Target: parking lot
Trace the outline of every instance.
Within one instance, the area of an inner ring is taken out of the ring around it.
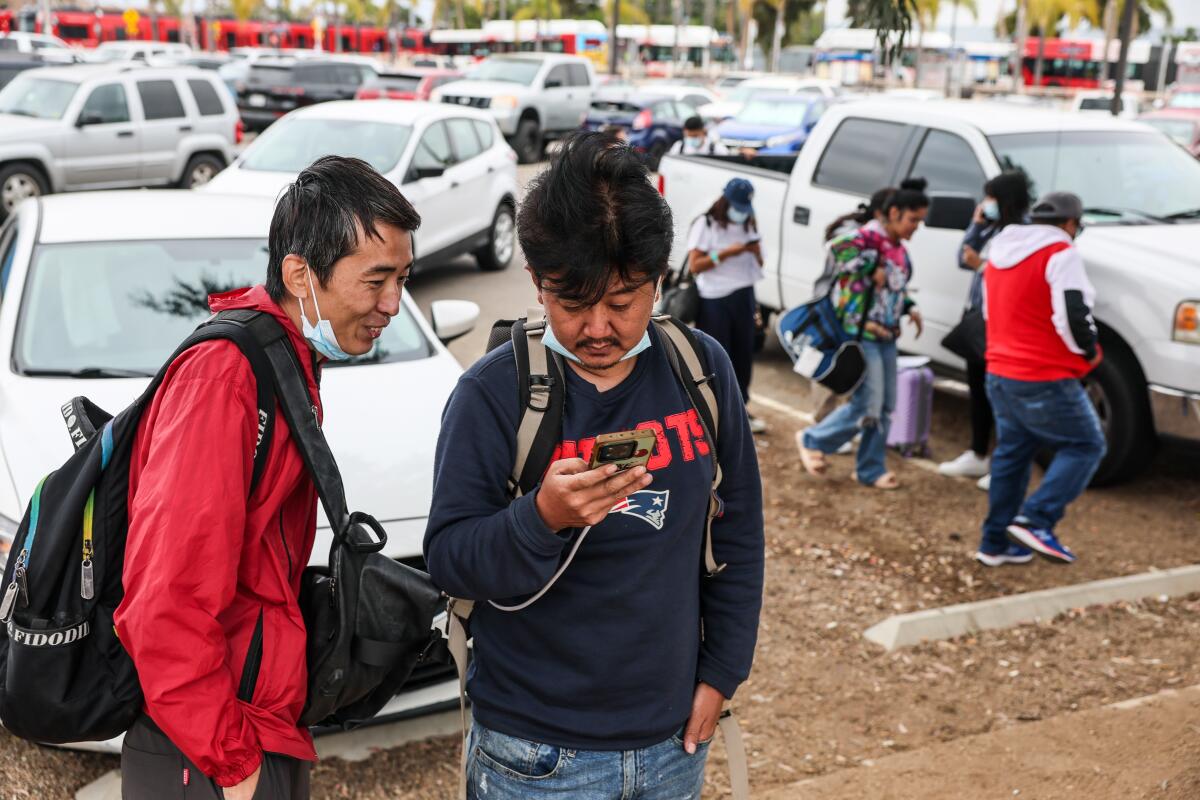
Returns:
[[[1068,568],[1040,564],[988,571],[970,559],[987,499],[970,481],[936,476],[929,465],[961,451],[967,432],[966,401],[949,391],[936,395],[929,462],[889,456],[904,486],[897,494],[864,489],[851,479],[852,460],[836,456],[828,480],[811,479],[800,470],[792,434],[807,424],[809,388],[770,338],[756,362],[751,410],[768,421],[769,431],[757,439],[766,502],[767,566],[766,600],[754,672],[735,703],[748,737],[753,786],[757,794],[786,787],[804,778],[847,774],[903,756],[931,768],[945,745],[967,746],[976,737],[1099,710],[1113,703],[1200,683],[1200,663],[1195,658],[1200,597],[1192,596],[1083,609],[1043,622],[885,653],[862,637],[863,630],[893,614],[1200,562],[1196,525],[1200,518],[1200,456],[1186,447],[1164,446],[1143,476],[1118,487],[1091,491],[1073,507],[1063,525],[1081,560]],[[453,798],[459,740],[448,736],[379,751],[365,761],[323,760],[314,771],[314,798]],[[1195,750],[1175,750],[1165,759],[1152,738],[1130,729],[1121,752],[1157,777],[1143,786],[1114,782],[1119,763],[1065,775],[1050,769],[957,788],[954,796],[970,800],[1003,796],[1076,797],[1084,785],[1091,797],[1191,797],[1177,792],[1196,785]],[[481,356],[490,320],[516,316],[535,299],[519,255],[504,271],[482,272],[469,257],[426,266],[411,282],[411,294],[425,312],[436,299],[467,299],[481,305],[481,324],[449,347],[463,366]],[[118,766],[117,758],[31,746],[0,732],[0,792],[6,798],[64,798]],[[710,760],[705,797],[720,797],[728,786],[721,747]],[[852,784],[820,797],[860,797]],[[523,166],[517,175],[523,186],[542,166]],[[964,750],[963,764],[980,755]]]

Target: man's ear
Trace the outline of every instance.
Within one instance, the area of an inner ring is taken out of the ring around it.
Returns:
[[[305,259],[295,254],[289,254],[282,260],[282,282],[287,292],[294,298],[308,299],[310,294],[308,274],[308,265]]]

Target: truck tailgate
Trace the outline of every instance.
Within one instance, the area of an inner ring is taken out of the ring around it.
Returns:
[[[706,212],[719,197],[728,181],[736,177],[746,178],[754,185],[755,194],[753,199],[759,231],[762,236],[765,278],[756,288],[759,301],[775,307],[779,305],[779,270],[782,229],[782,212],[785,208],[789,177],[787,173],[749,165],[740,159],[702,156],[668,156],[663,158],[658,170],[665,197],[672,212],[675,233],[672,251],[672,268],[677,269],[686,257],[688,234],[695,219]]]

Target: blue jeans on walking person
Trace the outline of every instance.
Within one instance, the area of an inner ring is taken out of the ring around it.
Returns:
[[[861,431],[861,440],[857,450],[856,470],[857,480],[866,485],[872,485],[886,473],[886,445],[892,414],[895,408],[897,379],[897,351],[895,342],[862,341],[866,365],[866,373],[862,383],[852,396],[849,403],[841,406],[818,423],[805,431],[803,438],[804,447],[828,454],[835,452]]]
[[[538,798],[562,798],[572,800],[700,800],[709,743],[701,743],[693,756],[683,749],[683,729],[663,742],[637,750],[595,751],[575,750],[528,741],[486,728],[475,721],[468,739],[467,800],[534,800]]]
[[[992,456],[988,514],[983,525],[982,551],[992,553],[1003,552],[1008,546],[1005,530],[1016,518],[1023,518],[1031,528],[1053,530],[1064,514],[1067,506],[1085,490],[1105,453],[1106,445],[1097,414],[1078,380],[1070,379],[1042,382],[1020,381],[989,374],[986,379],[987,393],[995,414],[998,442]],[[1026,500],[1032,465],[1038,453],[1047,448],[1056,452],[1038,489]]]

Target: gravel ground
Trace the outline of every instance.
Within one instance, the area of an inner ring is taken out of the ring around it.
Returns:
[[[1041,563],[989,571],[970,560],[987,497],[968,481],[946,479],[895,458],[894,465],[905,486],[899,493],[885,493],[860,487],[851,480],[852,459],[835,457],[829,479],[813,479],[798,470],[793,440],[796,424],[790,417],[760,409],[772,431],[759,441],[767,514],[767,591],[755,670],[735,704],[747,733],[754,788],[762,790],[881,758],[888,754],[1200,682],[1195,643],[1200,637],[1200,596],[1077,610],[1044,623],[885,653],[861,638],[864,629],[894,613],[1200,562],[1200,501],[1195,455],[1167,449],[1144,478],[1126,486],[1088,493],[1071,510],[1059,531],[1081,559],[1069,568]],[[325,761],[314,772],[314,798],[453,798],[458,742],[452,737],[386,750],[366,762]],[[0,733],[0,798],[63,798],[116,765],[116,758],[58,751],[26,744]],[[957,454],[962,436],[962,400],[938,396],[935,452],[946,458]],[[713,750],[706,797],[722,797],[728,787],[722,747]],[[1200,796],[1200,771],[1175,784],[1163,798]]]

